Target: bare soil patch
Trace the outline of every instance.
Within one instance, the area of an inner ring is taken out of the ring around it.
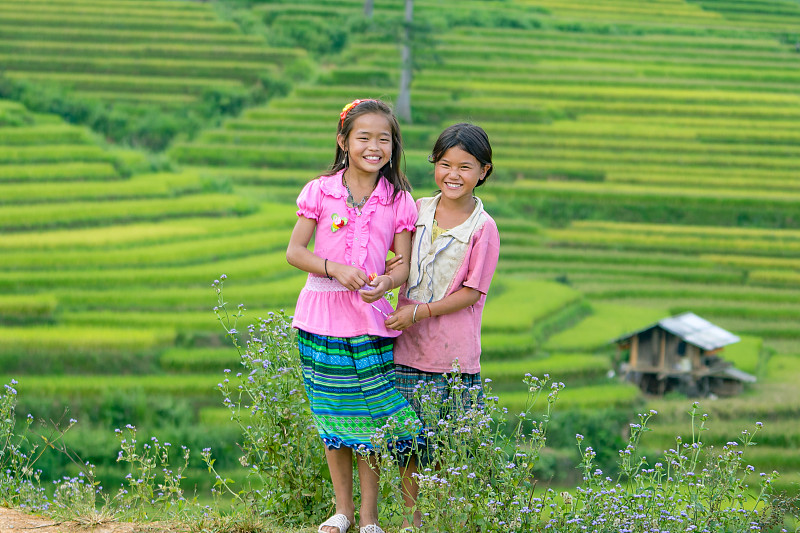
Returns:
[[[133,533],[137,532],[158,533],[175,533],[174,529],[162,528],[157,524],[148,524],[144,525],[126,522],[102,521],[98,523],[83,523],[76,521],[59,522],[45,517],[23,513],[17,510],[0,507],[0,531],[7,532],[17,531],[21,532],[40,533]]]

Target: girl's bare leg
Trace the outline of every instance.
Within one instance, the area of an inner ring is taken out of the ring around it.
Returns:
[[[372,524],[378,524],[378,506],[379,476],[377,458],[373,455],[366,456],[359,453],[356,458],[358,468],[361,491],[361,501],[359,522],[359,526],[362,527]]]
[[[417,480],[413,475],[418,472],[416,457],[412,454],[405,465],[400,465],[401,486],[404,502],[406,509],[406,516],[403,521],[402,528],[410,527],[407,516],[413,511],[413,525],[420,528],[421,522],[421,515],[420,511],[414,509],[418,496],[418,484]]]
[[[326,457],[330,472],[336,500],[336,514],[344,514],[352,524],[354,520],[353,483],[352,450],[344,446],[338,449],[330,449],[326,448]],[[329,533],[340,533],[336,527],[329,527],[327,526],[321,529]]]

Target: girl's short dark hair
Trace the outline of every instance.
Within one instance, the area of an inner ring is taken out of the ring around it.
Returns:
[[[398,121],[390,107],[385,102],[375,99],[365,99],[356,104],[347,111],[344,117],[339,120],[337,135],[342,135],[346,144],[355,120],[360,116],[371,113],[376,113],[385,116],[390,124],[392,143],[392,154],[390,162],[381,168],[379,174],[384,176],[394,187],[393,196],[402,191],[411,191],[411,185],[399,165],[404,157],[400,127]],[[347,166],[344,150],[337,143],[335,158],[326,174],[334,174]]]
[[[476,183],[476,187],[481,186],[493,171],[492,156],[492,149],[487,134],[481,127],[467,123],[459,123],[446,128],[439,136],[428,159],[432,163],[438,162],[450,148],[458,147],[475,157],[482,166],[490,165],[484,177]]]

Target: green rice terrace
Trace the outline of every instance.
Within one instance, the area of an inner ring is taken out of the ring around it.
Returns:
[[[618,355],[610,340],[688,310],[743,338],[720,355],[759,379],[737,397],[701,400],[713,445],[737,440],[742,429],[765,423],[748,461],[759,472],[780,471],[776,487],[797,495],[800,467],[800,225],[800,4],[795,0],[602,0],[416,0],[419,45],[411,92],[413,122],[403,124],[406,170],[419,198],[435,190],[427,155],[441,129],[457,121],[472,121],[487,129],[494,150],[495,174],[478,192],[501,229],[501,259],[484,315],[482,371],[510,411],[524,403],[523,374],[548,375],[567,384],[556,409],[540,471],[542,480],[562,487],[578,479],[575,433],[582,433],[605,461],[613,462],[638,411],[659,411],[641,443],[655,457],[691,428],[686,414],[693,400],[674,395],[650,398],[612,374]],[[19,381],[19,414],[56,421],[79,419],[65,441],[83,459],[94,463],[106,486],[121,483],[114,429],[128,424],[197,450],[212,447],[219,469],[238,481],[248,473],[238,465],[237,435],[216,386],[240,362],[214,315],[213,279],[227,274],[226,301],[245,304],[247,322],[283,308],[289,315],[306,276],[288,265],[284,254],[295,216],[294,200],[301,186],[330,165],[339,110],[354,97],[397,100],[401,65],[399,30],[404,2],[376,0],[373,18],[363,18],[363,1],[0,0],[0,378]],[[45,476],[55,478],[74,467],[56,454],[42,457]],[[187,470],[187,484],[205,489],[214,481],[200,462]]]

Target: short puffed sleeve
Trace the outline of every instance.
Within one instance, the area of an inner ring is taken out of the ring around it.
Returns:
[[[498,229],[494,220],[489,217],[484,225],[473,234],[470,245],[468,270],[463,285],[474,289],[487,295],[499,258],[499,246],[500,242]]]
[[[410,193],[406,191],[401,191],[397,196],[394,203],[395,211],[395,233],[400,233],[404,231],[414,231],[417,219],[418,212],[416,204]]]
[[[314,179],[304,186],[297,199],[297,207],[298,205],[297,215],[302,216],[309,219],[318,220],[320,215],[323,195],[321,191],[320,183],[320,179]]]

